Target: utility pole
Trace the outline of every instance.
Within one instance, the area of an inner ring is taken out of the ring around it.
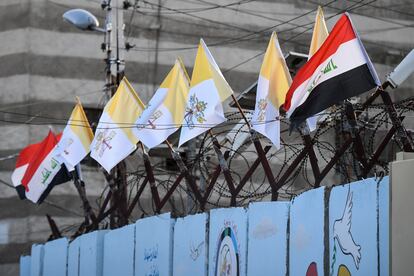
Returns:
[[[105,93],[108,101],[115,93],[118,86],[124,75],[125,64],[124,55],[124,46],[120,47],[120,45],[124,45],[124,31],[123,12],[121,0],[102,0],[101,8],[106,11],[105,30],[105,38],[101,48],[106,52],[106,76]],[[110,217],[110,228],[116,228],[125,225],[128,223],[126,216],[127,210],[127,194],[126,171],[126,166],[124,161],[120,161],[122,162],[116,166],[107,177],[108,183],[112,192],[111,205],[114,210]]]

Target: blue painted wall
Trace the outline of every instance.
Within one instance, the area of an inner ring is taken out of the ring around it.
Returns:
[[[172,268],[172,233],[173,221],[170,217],[170,213],[160,215],[146,218],[137,221],[135,225],[136,229],[135,266],[135,274],[138,275],[147,276],[170,275]]]
[[[390,218],[390,187],[389,178],[387,175],[378,185],[378,200],[379,234],[379,244],[380,276],[389,276],[389,234],[390,224],[389,226]]]
[[[310,190],[294,198],[290,207],[290,240],[289,269],[290,275],[305,275],[310,276],[319,275],[323,275],[324,263],[324,215],[325,205],[324,201],[325,187]]]
[[[201,214],[193,215],[177,219],[174,227],[173,260],[173,275],[175,276],[196,275],[203,276],[207,275],[207,268],[206,264],[207,260],[207,246],[206,233],[207,214]]]
[[[30,274],[31,256],[21,256],[20,259],[20,276],[30,276]]]
[[[60,239],[54,240],[45,244],[44,248],[43,271],[43,276],[66,276],[67,270],[68,245],[68,238],[62,238]]]
[[[44,249],[44,245],[38,244],[33,244],[31,250],[31,266],[30,264],[31,270],[30,275],[33,276],[42,276],[43,274],[43,263]]]
[[[332,275],[347,275],[342,273],[348,272],[352,275],[378,275],[377,232],[377,184],[374,179],[369,179],[356,182],[347,185],[334,187],[330,193],[329,208],[329,217],[330,271]]]
[[[105,234],[104,241],[104,249],[103,276],[116,276],[120,275],[125,276],[134,276],[134,262],[135,240],[135,223],[118,229],[113,230]]]
[[[79,276],[103,276],[103,257],[104,239],[104,235],[109,231],[105,230],[99,230],[101,231],[96,231],[82,235],[80,241],[80,250]]]
[[[251,276],[260,275],[286,275],[287,269],[287,226],[289,214],[289,202],[262,202],[249,204],[248,213],[248,246],[247,275]]]
[[[247,259],[246,261],[247,247],[247,215],[244,208],[225,208],[221,209],[215,209],[210,211],[209,240],[209,262],[208,273],[210,276],[221,275],[246,275]],[[240,272],[237,274],[237,269]]]
[[[82,237],[78,237],[69,244],[68,251],[68,269],[67,267],[68,276],[78,276],[80,267],[79,268],[80,258],[80,241]]]
[[[365,275],[388,275],[389,261],[389,178],[385,177],[379,184],[375,179],[368,179],[347,185],[334,187],[329,193],[323,188],[311,190],[300,195],[290,202],[263,202],[250,204],[247,211],[243,208],[228,208],[211,210],[209,214],[199,214],[173,220],[169,213],[138,220],[135,224],[129,225],[119,229],[97,231],[83,235],[68,244],[66,238],[49,242],[44,245],[33,244],[30,256],[22,257],[20,261],[21,275],[46,276],[50,275],[87,276],[131,275],[155,276],[164,275],[246,275]],[[323,227],[326,220],[330,225]]]

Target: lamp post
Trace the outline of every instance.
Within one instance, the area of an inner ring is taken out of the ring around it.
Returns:
[[[92,31],[99,32],[104,34],[104,41],[100,47],[106,54],[106,72],[105,91],[106,99],[109,100],[116,90],[124,74],[125,63],[123,57],[123,49],[120,48],[120,43],[124,44],[124,38],[123,33],[124,29],[123,16],[123,10],[120,8],[121,0],[102,0],[101,5],[102,9],[106,12],[105,19],[105,26],[100,29],[98,20],[93,14],[86,10],[82,9],[73,9],[68,11],[63,14],[63,19],[77,28],[86,31]],[[105,174],[107,181],[110,185],[112,193],[111,200],[111,204],[115,209],[111,216],[111,228],[119,227],[128,223],[126,216],[127,204],[126,169],[125,164],[121,162],[116,168],[112,170],[110,174]],[[128,8],[124,2],[122,7]]]

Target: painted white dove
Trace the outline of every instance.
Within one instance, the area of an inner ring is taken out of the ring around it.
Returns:
[[[347,255],[352,255],[356,267],[358,270],[361,258],[361,246],[356,244],[352,236],[351,231],[352,205],[353,207],[352,197],[353,193],[349,189],[346,203],[342,218],[334,221],[333,227],[334,241],[335,239],[338,243],[342,252]]]

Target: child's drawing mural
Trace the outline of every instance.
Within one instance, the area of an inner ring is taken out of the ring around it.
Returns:
[[[207,269],[206,262],[207,258],[206,239],[206,234],[207,214],[202,214],[193,215],[183,218],[177,218],[174,228],[173,262],[173,276],[198,275],[203,276],[207,275]]]
[[[359,181],[349,185],[334,187],[330,193],[329,209],[330,233],[329,241],[330,243],[330,275],[377,275],[377,192],[377,184],[372,178],[367,180]]]
[[[225,227],[221,233],[218,244],[216,255],[217,256],[216,261],[216,271],[215,275],[219,276],[236,275],[240,275],[240,255],[238,242],[233,227],[229,226]]]
[[[112,230],[101,230],[81,235],[70,243],[65,239],[55,240],[42,245],[32,245],[31,256],[21,257],[21,276],[38,275],[98,276],[121,275],[162,276],[166,275],[181,276],[193,275],[202,276],[230,276],[283,275],[314,276],[389,275],[389,203],[390,187],[389,178],[386,177],[380,181],[373,178],[341,186],[314,189],[303,193],[290,201],[282,202],[260,202],[250,204],[248,208],[232,208],[214,209],[207,213],[190,215],[183,218],[171,219],[169,213],[137,220],[135,224]]]
[[[246,275],[246,255],[247,233],[247,216],[244,208],[227,208],[225,209],[218,209],[210,211],[210,223],[209,246],[209,276],[233,276]]]
[[[160,215],[138,220],[135,225],[135,275],[151,276],[170,275],[172,265],[170,255],[170,251],[172,248],[172,224],[173,222],[170,217],[170,213]]]
[[[358,270],[359,264],[361,260],[361,246],[355,242],[351,231],[352,221],[351,222],[352,216],[352,208],[353,204],[352,199],[353,194],[350,190],[350,186],[348,186],[348,193],[346,202],[344,210],[341,218],[334,221],[333,228],[333,234],[334,240],[339,246],[339,247],[344,254],[349,255],[353,258],[355,266]]]
[[[324,215],[325,205],[324,201],[325,191],[325,187],[320,188],[308,191],[296,197],[292,202],[290,208],[290,243],[289,266],[289,271],[290,275],[323,275],[324,261]]]
[[[250,204],[248,210],[248,253],[248,262],[247,275],[251,276],[258,275],[286,275],[287,265],[286,252],[287,254],[287,227],[289,212],[289,202],[259,202]]]

